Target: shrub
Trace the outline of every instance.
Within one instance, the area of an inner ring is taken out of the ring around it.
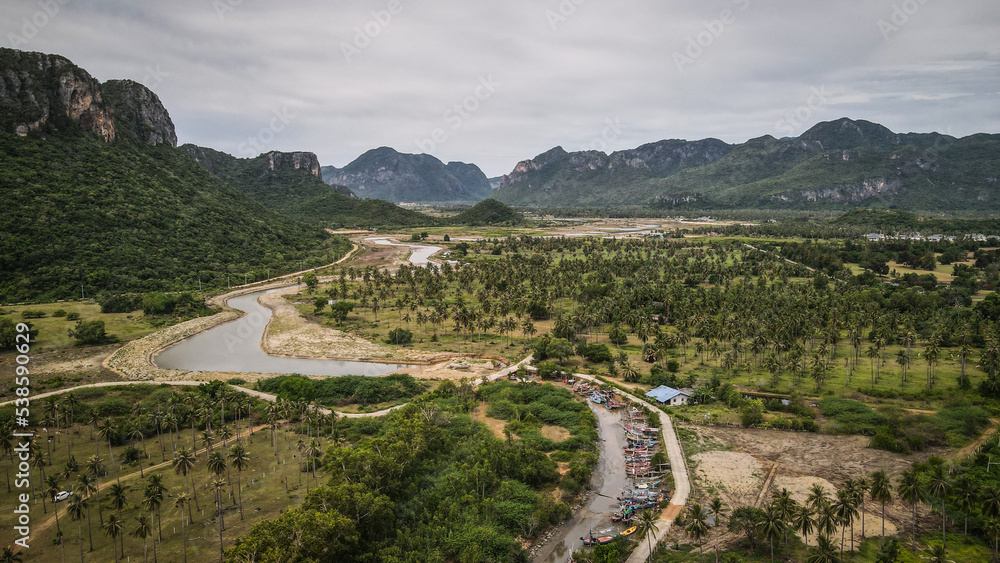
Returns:
[[[67,312],[63,309],[56,309],[58,310],[54,311],[52,316],[57,318],[61,318],[67,316]]]
[[[80,313],[76,312],[68,312],[65,318],[68,321],[76,321],[80,319],[81,317]]]
[[[69,335],[76,340],[78,345],[98,345],[116,342],[118,341],[116,336],[107,334],[104,321],[102,320],[94,320],[90,321],[78,321],[74,329],[68,331]]]
[[[39,310],[26,310],[21,313],[22,319],[31,319],[42,318],[46,317],[46,312]]]
[[[407,345],[412,343],[413,337],[412,332],[400,327],[389,331],[388,335],[384,342],[388,344],[399,345]]]

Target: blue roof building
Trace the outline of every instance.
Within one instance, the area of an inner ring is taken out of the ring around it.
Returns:
[[[688,393],[663,385],[652,390],[646,393],[646,397],[650,398],[665,406],[675,406],[687,404],[690,397]]]

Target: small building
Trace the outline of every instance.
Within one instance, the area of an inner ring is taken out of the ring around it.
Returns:
[[[646,397],[653,399],[661,405],[670,406],[675,406],[686,405],[690,398],[690,394],[686,392],[663,385],[652,390],[646,393]]]

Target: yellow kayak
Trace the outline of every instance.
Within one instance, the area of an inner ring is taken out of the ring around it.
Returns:
[[[628,536],[632,534],[637,531],[637,526],[633,526],[621,532],[622,537],[623,536]]]

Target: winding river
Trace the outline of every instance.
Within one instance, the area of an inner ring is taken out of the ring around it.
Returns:
[[[229,299],[228,305],[247,314],[239,319],[204,332],[168,348],[153,359],[160,368],[196,371],[296,374],[318,376],[331,376],[354,375],[372,376],[383,375],[409,366],[402,364],[394,364],[278,357],[269,355],[262,351],[260,344],[272,312],[258,302],[258,298],[277,289],[250,294]]]

